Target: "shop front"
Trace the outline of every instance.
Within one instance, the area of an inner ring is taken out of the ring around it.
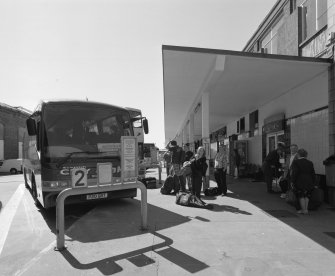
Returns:
[[[290,137],[288,128],[286,125],[285,114],[281,113],[282,114],[276,114],[268,118],[264,119],[263,132],[263,139],[262,148],[263,156],[262,154],[263,161],[268,153],[276,149],[280,143],[282,145],[289,151],[283,154],[282,158],[286,159],[284,155],[289,153]]]

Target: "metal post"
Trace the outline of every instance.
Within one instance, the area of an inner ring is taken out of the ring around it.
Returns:
[[[62,191],[58,194],[56,201],[56,246],[55,250],[61,251],[66,249],[65,243],[64,216],[64,203],[66,198],[71,195],[87,194],[105,192],[126,189],[136,188],[141,190],[141,218],[142,216],[141,225],[141,229],[146,231],[147,227],[147,190],[145,186],[142,182],[137,181],[134,183],[129,183],[118,185],[113,185],[100,187],[94,186],[96,187],[80,188],[69,188]]]

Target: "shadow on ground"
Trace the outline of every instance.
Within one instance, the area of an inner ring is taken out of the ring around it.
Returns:
[[[132,263],[136,266],[141,267],[148,265],[155,265],[155,260],[143,254],[153,251],[178,266],[191,273],[195,273],[208,268],[208,265],[185,253],[173,247],[173,240],[157,232],[158,231],[185,223],[191,220],[189,217],[180,215],[162,208],[148,204],[148,230],[141,230],[141,204],[139,200],[133,199],[121,199],[112,201],[86,205],[73,205],[65,206],[65,221],[67,242],[77,241],[81,243],[95,243],[103,241],[111,241],[126,238],[148,234],[158,238],[161,242],[157,244],[151,244],[142,248],[88,263],[81,263],[72,251],[66,249],[60,252],[72,267],[83,271],[96,268],[104,275],[111,275],[119,272],[124,269],[115,262],[125,259]],[[55,220],[55,210],[48,211],[40,210],[52,232],[56,233]]]
[[[321,206],[320,206],[318,210],[310,211],[309,215],[298,215],[295,208],[287,203],[284,198],[280,198],[280,192],[272,194],[268,194],[266,191],[266,186],[264,182],[254,182],[250,179],[244,179],[236,180],[229,176],[227,176],[228,189],[231,193],[228,194],[229,197],[247,201],[258,207],[268,215],[275,217],[316,242],[322,246],[335,253],[335,236],[334,227],[329,227],[331,224],[334,226],[335,214],[335,208],[330,208],[330,206],[325,203]],[[329,237],[334,238],[333,242]]]

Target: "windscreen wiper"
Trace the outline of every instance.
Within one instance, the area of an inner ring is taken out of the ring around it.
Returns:
[[[60,160],[56,165],[57,168],[61,168],[59,167],[61,166],[69,160],[72,156],[72,155],[77,154],[100,154],[104,152],[95,152],[85,151],[81,151],[79,152],[74,152],[68,153],[68,154],[65,158]]]

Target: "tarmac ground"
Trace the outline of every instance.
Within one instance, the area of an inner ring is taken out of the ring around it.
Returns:
[[[254,182],[250,179],[236,179],[227,176],[228,196],[201,197],[205,202],[214,205],[212,210],[187,207],[175,205],[175,195],[162,195],[158,184],[155,188],[147,190],[148,202],[148,229],[144,231],[140,229],[141,222],[140,207],[140,192],[136,199],[127,199],[99,204],[66,228],[65,237],[67,249],[59,252],[54,250],[55,242],[53,234],[47,247],[41,248],[34,258],[24,263],[14,275],[176,275],[291,275],[334,275],[335,267],[335,208],[326,204],[306,215],[297,214],[295,209],[277,194],[267,194],[264,182]],[[148,175],[157,177],[157,170],[148,170]],[[162,180],[166,178],[163,167]],[[215,182],[211,181],[210,186],[216,186]]]

